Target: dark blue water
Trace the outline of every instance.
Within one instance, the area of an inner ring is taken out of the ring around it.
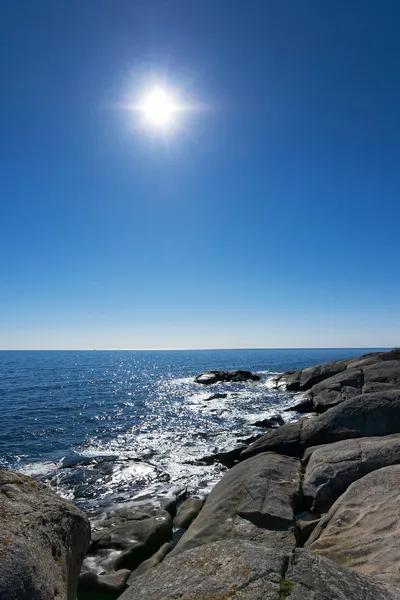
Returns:
[[[196,460],[215,451],[228,448],[239,439],[260,432],[250,422],[277,412],[291,401],[291,394],[270,389],[267,381],[272,374],[288,369],[301,368],[325,361],[355,356],[374,349],[308,349],[302,350],[136,351],[31,351],[0,352],[0,464],[43,478],[60,493],[86,508],[102,504],[164,493],[172,485],[187,485],[191,490],[208,489],[220,477],[220,466],[195,466]],[[261,381],[238,384],[219,384],[207,389],[193,382],[194,376],[207,369],[236,369],[248,369],[261,375]],[[82,463],[62,469],[58,463],[61,458],[72,453],[83,455]],[[206,397],[217,391],[228,393],[227,398],[206,402]],[[286,418],[294,418],[293,414],[284,413]]]

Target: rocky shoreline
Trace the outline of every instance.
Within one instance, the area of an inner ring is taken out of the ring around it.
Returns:
[[[292,407],[305,415],[295,422],[281,424],[278,418],[266,422],[267,433],[245,441],[223,456],[198,457],[205,461],[217,460],[229,468],[207,498],[186,496],[183,489],[172,489],[169,497],[139,506],[122,505],[103,514],[93,535],[86,515],[31,478],[0,469],[0,600],[75,600],[78,589],[78,600],[213,600],[233,598],[253,600],[400,600],[400,350],[327,363],[278,375],[270,382],[274,388],[299,393]],[[210,371],[195,378],[199,385],[212,386],[214,382],[258,380],[250,371]]]

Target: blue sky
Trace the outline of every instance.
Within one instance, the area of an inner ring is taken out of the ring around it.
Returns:
[[[399,234],[400,230],[400,38],[398,31],[400,4],[395,0],[251,0],[144,0],[26,1],[2,0],[0,24],[0,154],[1,176],[0,238],[0,348],[164,348],[361,346],[382,348],[400,344]],[[197,110],[184,115],[181,126],[167,136],[138,127],[138,114],[120,109],[134,100],[150,81],[166,82]]]

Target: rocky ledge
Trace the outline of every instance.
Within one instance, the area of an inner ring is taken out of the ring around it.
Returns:
[[[274,383],[278,390],[286,386],[303,394],[294,404],[303,412],[312,411],[315,416],[279,426],[243,448],[235,456],[236,464],[226,472],[207,498],[184,498],[179,490],[156,507],[152,504],[136,507],[122,506],[102,516],[100,529],[94,533],[82,568],[78,592],[79,600],[105,600],[119,597],[124,600],[226,600],[230,598],[259,600],[400,600],[400,351],[391,351],[317,366],[279,376]],[[0,526],[0,598],[7,600],[74,598],[77,574],[89,540],[88,522],[80,512],[28,478],[1,471],[0,488]]]

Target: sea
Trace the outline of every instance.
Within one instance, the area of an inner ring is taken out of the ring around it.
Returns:
[[[277,349],[134,351],[0,351],[0,467],[21,471],[42,481],[94,517],[102,510],[126,502],[140,503],[179,493],[205,496],[221,477],[225,468],[218,463],[209,464],[201,459],[231,448],[248,438],[266,432],[252,423],[280,413],[286,422],[300,417],[295,411],[282,412],[294,402],[294,393],[272,388],[271,381],[273,376],[286,370],[303,368],[323,362],[351,357],[382,349]],[[207,369],[248,369],[262,377],[258,382],[220,383],[207,387],[194,382],[194,377]],[[227,394],[208,401],[212,394]]]

